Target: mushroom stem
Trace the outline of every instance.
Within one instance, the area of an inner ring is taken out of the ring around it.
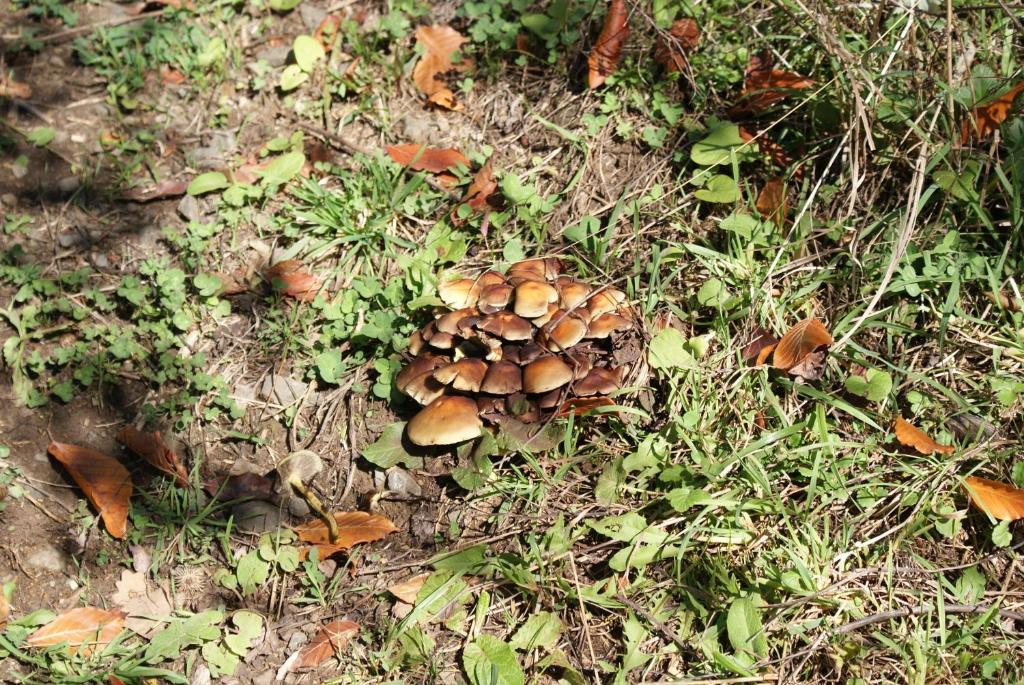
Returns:
[[[328,529],[331,543],[337,543],[339,536],[339,532],[337,522],[332,514],[326,511],[319,499],[313,492],[309,490],[299,478],[293,476],[287,481],[293,489],[325,523]]]

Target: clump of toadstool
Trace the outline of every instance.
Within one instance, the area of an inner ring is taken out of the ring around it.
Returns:
[[[555,258],[540,258],[514,263],[505,274],[488,269],[475,278],[463,277],[441,283],[437,291],[448,309],[437,313],[435,319],[411,336],[408,349],[412,357],[396,378],[398,389],[424,407],[406,425],[409,441],[422,446],[455,444],[481,436],[486,423],[496,423],[506,416],[524,422],[537,422],[572,406],[574,398],[593,400],[622,388],[628,371],[615,357],[623,339],[638,334],[637,320],[620,289],[594,286],[561,273],[561,262]]]

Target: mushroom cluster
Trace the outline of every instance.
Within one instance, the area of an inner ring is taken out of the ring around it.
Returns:
[[[442,283],[437,290],[448,309],[410,337],[409,352],[413,357],[397,376],[397,388],[424,407],[407,423],[407,436],[412,443],[423,446],[456,444],[480,436],[485,423],[509,416],[523,422],[536,422],[558,411],[574,398],[593,398],[613,392],[623,386],[625,369],[614,365],[615,340],[636,327],[624,293],[613,288],[598,288],[560,273],[561,263],[557,258],[530,259],[513,264],[505,275],[492,269],[474,278],[460,278]]]

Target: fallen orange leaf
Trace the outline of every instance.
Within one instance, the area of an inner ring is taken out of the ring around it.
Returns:
[[[762,112],[773,104],[790,96],[793,91],[812,87],[814,83],[811,79],[795,73],[772,68],[773,61],[769,53],[752,55],[746,71],[741,101],[730,109],[730,115],[745,114],[757,114]]]
[[[338,540],[331,541],[329,532],[325,523],[318,519],[302,524],[294,529],[301,541],[315,545],[320,552],[320,558],[324,559],[340,551],[347,550],[357,544],[376,541],[397,530],[396,526],[384,516],[360,512],[336,512],[334,516],[338,527]]]
[[[188,475],[177,454],[164,443],[160,432],[149,433],[140,431],[129,425],[118,434],[117,439],[130,450],[161,472],[175,479],[178,486],[184,488],[189,487]]]
[[[775,368],[812,380],[819,378],[823,369],[824,352],[818,350],[834,342],[832,336],[821,322],[812,317],[799,322],[788,331],[774,348],[772,362]]]
[[[51,442],[48,448],[49,453],[62,463],[89,500],[99,512],[109,533],[116,538],[123,538],[125,534],[129,502],[132,490],[132,484],[129,472],[116,459],[96,451],[70,444]]]
[[[774,163],[783,168],[789,168],[796,160],[785,148],[770,137],[765,131],[753,132],[746,126],[741,126],[738,133],[745,144],[755,140],[760,152],[770,158]],[[803,167],[799,165],[792,171],[792,177],[798,180],[803,177]]]
[[[419,592],[430,575],[430,573],[421,573],[388,588],[389,592],[398,599],[408,604],[415,604]]]
[[[767,181],[758,196],[755,206],[762,217],[771,221],[779,228],[783,226],[788,209],[785,186],[781,178],[772,178]]]
[[[318,41],[324,49],[328,53],[333,49],[335,38],[340,28],[341,20],[338,16],[333,14],[327,16],[320,22],[313,35],[314,39]]]
[[[955,447],[948,445],[941,445],[935,441],[923,431],[912,425],[901,417],[896,417],[893,429],[899,443],[908,447],[912,447],[921,454],[930,454],[937,452],[948,455],[953,454]]]
[[[396,163],[417,171],[429,171],[433,173],[440,174],[450,169],[456,169],[460,165],[467,167],[471,164],[469,159],[458,150],[450,148],[438,149],[416,144],[403,144],[385,147],[388,154]]]
[[[297,664],[301,668],[314,668],[325,660],[345,647],[349,639],[359,633],[359,625],[349,620],[337,620],[324,625],[317,633],[308,645],[301,650]]]
[[[31,97],[32,93],[31,86],[0,75],[0,97],[9,97],[21,99],[27,99]]]
[[[750,363],[752,362],[758,365],[764,364],[768,356],[774,349],[779,341],[770,333],[757,325],[754,332],[754,336],[748,344],[742,349],[741,356],[744,361]]]
[[[265,277],[275,289],[286,295],[302,301],[309,302],[313,300],[320,288],[320,284],[317,278],[308,272],[299,260],[291,259],[276,263],[266,271]]]
[[[998,520],[1014,521],[1024,518],[1024,490],[1000,482],[972,476],[965,479],[971,501],[979,508]]]
[[[4,593],[0,588],[0,632],[6,627],[10,612],[10,605]]]
[[[484,212],[490,209],[489,199],[497,189],[497,183],[493,174],[493,156],[477,171],[466,193],[464,200],[470,207],[479,212]]]
[[[970,119],[962,121],[961,134],[962,143],[966,144],[976,132],[978,140],[983,140],[989,137],[1007,118],[1017,96],[1024,91],[1024,80],[1018,82],[1007,91],[993,101],[975,108],[972,114],[973,123]]]
[[[93,607],[79,607],[66,612],[28,636],[27,644],[32,647],[48,647],[66,643],[71,654],[79,651],[84,655],[88,655],[97,647],[103,648],[120,633],[124,626],[125,612],[117,610],[106,610]]]
[[[610,0],[602,30],[588,58],[588,84],[591,89],[599,87],[616,68],[620,59],[623,45],[629,34],[628,23],[628,12],[625,0]]]
[[[187,81],[187,77],[183,73],[165,65],[160,68],[160,77],[163,84],[168,85],[181,85]]]
[[[685,71],[688,65],[686,54],[696,49],[700,40],[700,30],[695,21],[691,19],[680,19],[675,21],[670,29],[668,39],[660,35],[656,43],[654,58],[656,62],[664,68],[665,72],[670,74]]]
[[[460,66],[452,61],[452,57],[466,40],[460,33],[448,26],[441,25],[420,26],[416,31],[417,44],[424,47],[425,52],[413,69],[413,83],[427,95],[430,103],[452,110],[458,110],[462,108],[461,104],[457,103],[453,93],[443,81],[439,80],[437,76]]]
[[[597,408],[607,406],[614,406],[615,404],[611,398],[605,397],[575,397],[563,402],[556,413],[557,418],[573,414],[577,416],[581,416]]]

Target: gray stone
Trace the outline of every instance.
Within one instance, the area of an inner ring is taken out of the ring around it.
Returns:
[[[307,3],[303,3],[298,8],[299,14],[306,28],[311,32],[316,30],[327,15],[326,11],[321,7]]]
[[[95,267],[101,269],[105,269],[110,267],[110,263],[108,258],[105,254],[98,252],[91,254],[92,263]]]
[[[265,60],[270,66],[275,68],[283,66],[286,62],[291,51],[290,46],[284,45],[265,48],[256,53],[256,60]]]
[[[199,664],[194,670],[190,681],[190,685],[210,685],[211,681],[211,674],[208,667],[204,664]]]
[[[289,638],[287,646],[287,650],[289,653],[295,651],[305,644],[308,640],[307,636],[300,630],[296,630]]]
[[[433,138],[437,131],[434,121],[429,113],[419,112],[409,112],[396,122],[396,127],[403,138],[414,143],[422,143],[427,142]]]
[[[407,471],[399,467],[393,467],[387,471],[387,486],[389,490],[397,494],[408,496],[419,497],[422,493],[422,489],[412,475]]]
[[[87,244],[88,240],[79,232],[75,230],[69,230],[59,233],[57,236],[57,243],[63,248],[69,248]]]
[[[316,406],[319,401],[319,392],[312,391],[306,397],[307,384],[298,380],[278,374],[270,374],[265,377],[260,390],[260,397],[267,401],[282,406],[290,406],[306,395],[305,406]]]
[[[181,199],[177,207],[177,212],[185,219],[191,221],[198,221],[202,214],[197,198],[191,195],[186,194]]]
[[[282,515],[278,506],[269,502],[256,500],[240,503],[232,508],[232,514],[236,527],[243,532],[258,534],[278,530],[282,523]]]
[[[135,243],[138,249],[143,250],[151,250],[155,249],[163,238],[163,233],[159,225],[151,224],[140,229],[136,236]]]
[[[61,550],[50,544],[45,544],[29,554],[24,560],[26,565],[36,569],[58,573],[63,573],[67,569],[69,561],[66,555]]]
[[[254,677],[252,680],[253,685],[272,685],[275,675],[275,670],[267,670]]]
[[[57,180],[57,189],[63,194],[70,194],[77,190],[80,186],[80,179],[75,176],[65,176]]]
[[[4,207],[12,208],[18,205],[18,197],[11,193],[5,193],[2,195],[0,195],[0,199]]]

